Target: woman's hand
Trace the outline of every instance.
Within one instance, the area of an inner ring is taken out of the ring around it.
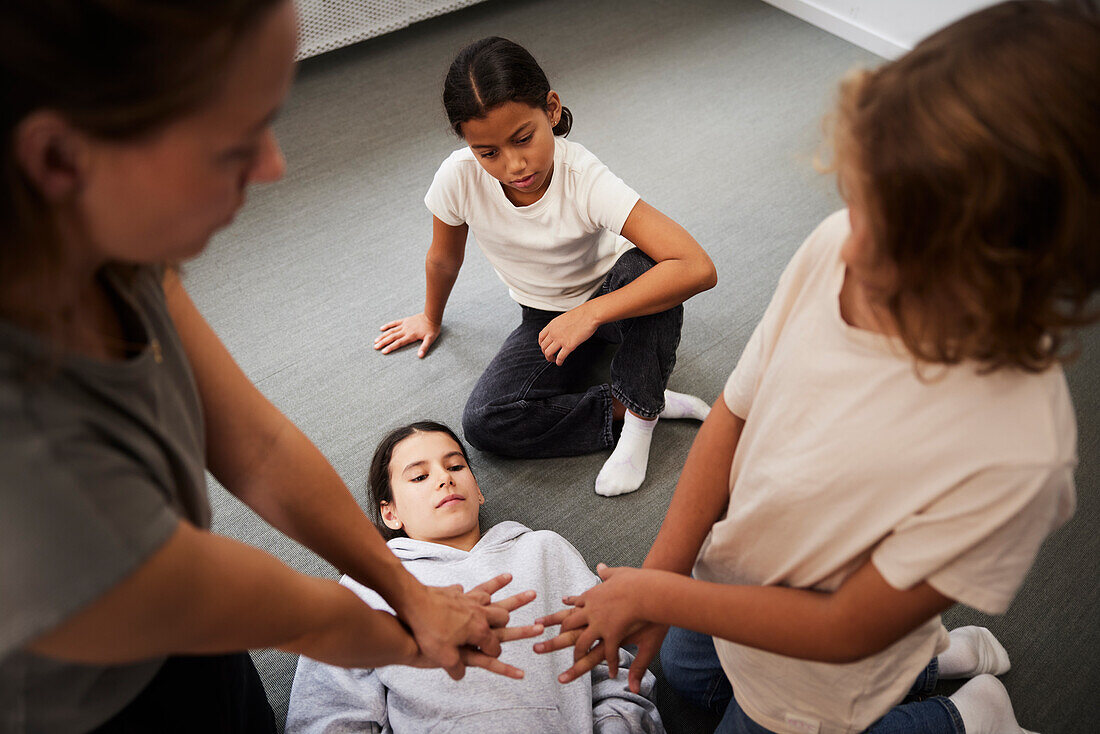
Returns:
[[[466,665],[470,664],[513,677],[516,669],[494,660],[500,655],[502,642],[533,637],[542,633],[543,627],[539,624],[523,627],[506,627],[511,612],[535,599],[535,591],[526,591],[493,604],[490,597],[511,581],[511,574],[502,574],[464,593],[460,586],[440,587],[422,587],[422,595],[406,607],[405,620],[413,634],[421,654],[434,665],[444,668],[454,680],[463,678]]]
[[[546,653],[572,646],[574,650],[574,665],[558,677],[560,682],[567,683],[588,672],[603,660],[607,661],[611,678],[617,676],[619,647],[623,644],[639,644],[639,654],[631,668],[630,683],[635,693],[645,669],[658,650],[668,628],[648,623],[636,614],[637,598],[645,571],[627,567],[611,568],[599,563],[596,570],[603,582],[578,596],[564,597],[563,602],[572,607],[535,621],[546,626],[560,625],[560,634],[550,640],[536,644],[534,648],[537,653]]]
[[[374,349],[386,354],[394,350],[420,340],[421,344],[418,354],[419,359],[425,357],[431,346],[437,339],[441,331],[441,323],[433,321],[423,313],[390,322],[381,327],[382,334],[374,340]]]
[[[550,321],[540,333],[538,342],[547,360],[561,366],[569,354],[591,337],[601,324],[592,314],[586,303],[564,313]]]

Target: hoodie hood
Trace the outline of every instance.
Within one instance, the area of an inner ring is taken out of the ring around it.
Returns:
[[[387,544],[394,554],[404,562],[409,561],[429,560],[439,562],[452,562],[468,560],[471,556],[507,550],[520,535],[531,532],[529,528],[520,523],[512,521],[504,521],[494,526],[484,533],[475,546],[468,552],[442,544],[403,537],[391,539]]]

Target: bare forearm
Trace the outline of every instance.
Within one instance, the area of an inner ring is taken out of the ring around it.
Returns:
[[[357,504],[340,477],[316,447],[285,417],[285,424],[262,462],[258,462],[256,471],[238,491],[239,496],[270,524],[314,551],[338,569],[377,592],[400,613],[422,587],[405,569],[388,548],[375,527]]]
[[[839,589],[829,592],[774,586],[753,586],[710,583],[663,571],[643,571],[647,593],[640,601],[641,615],[649,621],[691,629],[748,646],[796,658],[833,663],[848,663],[876,654],[950,607],[955,602],[924,581],[909,589],[897,589],[889,585],[869,560],[843,581]]]
[[[729,483],[730,467],[745,422],[729,411],[720,395],[694,441],[659,533],[642,567],[670,571],[681,574],[690,574],[698,551],[714,523],[720,519],[727,507],[730,498]]]
[[[424,315],[435,324],[441,324],[445,308],[461,267],[462,261],[454,262],[453,258],[449,259],[434,257],[430,251],[425,263],[426,289]]]
[[[702,262],[669,259],[659,262],[632,282],[621,288],[587,302],[584,307],[591,309],[593,316],[600,324],[662,312],[680,304],[695,295],[713,286],[713,267],[708,259]]]
[[[80,612],[34,642],[30,649],[43,655],[87,663],[122,663],[170,654],[211,654],[275,646],[334,662],[352,661],[356,666],[406,661],[416,654],[415,646],[407,635],[396,634],[401,625],[386,619],[337,583],[300,574],[268,554],[238,542],[200,530],[182,522],[168,542],[133,573]]]
[[[863,649],[834,611],[831,595],[818,592],[778,587],[739,586],[708,583],[669,572],[653,571],[647,580],[648,592],[641,611],[648,621],[690,629],[744,645],[796,658],[836,663],[850,662],[864,657],[871,652]]]

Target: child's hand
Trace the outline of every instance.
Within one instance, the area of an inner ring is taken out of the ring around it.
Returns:
[[[559,366],[563,364],[567,356],[593,335],[600,324],[583,305],[561,314],[548,323],[540,333],[538,342],[547,360]]]
[[[382,334],[374,340],[374,350],[381,350],[384,355],[394,350],[417,341],[422,341],[418,354],[419,359],[425,357],[429,349],[441,332],[441,324],[430,320],[423,312],[416,315],[389,322],[381,327]]]
[[[604,583],[597,585],[580,596],[564,597],[563,602],[572,607],[535,621],[547,626],[560,625],[560,634],[550,640],[536,644],[533,649],[539,653],[546,653],[572,646],[574,650],[574,665],[558,677],[560,682],[567,683],[588,672],[603,660],[607,660],[610,677],[616,677],[618,669],[618,649],[623,644],[639,644],[640,648],[636,664],[631,666],[631,686],[640,685],[641,677],[646,667],[658,650],[667,628],[659,628],[659,638],[654,626],[637,617],[633,612],[636,607],[634,596],[639,591],[638,576],[645,571],[631,568],[611,568],[599,563],[597,571]],[[642,642],[648,654],[643,657]]]

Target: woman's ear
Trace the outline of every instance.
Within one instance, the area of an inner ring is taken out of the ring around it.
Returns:
[[[392,530],[402,530],[403,524],[397,514],[396,509],[393,503],[384,501],[380,503],[380,514],[385,525]]]
[[[43,197],[49,202],[54,203],[64,200],[80,189],[85,170],[87,139],[57,113],[47,110],[38,110],[25,117],[16,127],[13,137],[13,147],[17,163],[24,174]]]
[[[562,104],[559,96],[555,91],[551,90],[547,95],[546,104],[546,112],[550,121],[551,127],[555,127],[561,119],[562,111]]]

